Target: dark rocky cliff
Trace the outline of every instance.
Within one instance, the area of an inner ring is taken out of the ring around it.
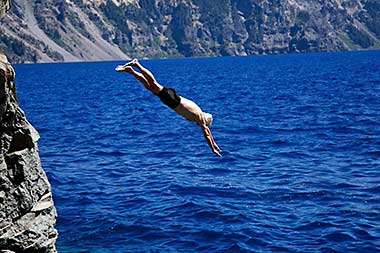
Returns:
[[[55,246],[57,232],[54,228],[56,220],[56,210],[53,204],[50,184],[41,166],[37,143],[39,135],[27,120],[18,103],[15,84],[15,72],[4,54],[0,51],[0,251],[7,253],[56,253]],[[3,17],[9,6],[9,1],[0,1],[0,18]]]
[[[55,252],[55,241],[58,234],[54,228],[56,217],[56,211],[52,201],[51,188],[45,173],[42,168],[39,156],[37,143],[39,135],[26,119],[24,113],[18,105],[16,91],[14,81],[15,74],[12,67],[8,62],[4,55],[0,52],[0,250],[9,250],[8,252],[22,253],[25,252]]]
[[[55,0],[37,1],[15,0],[13,12],[8,19],[3,22],[0,29],[0,44],[4,44],[13,60],[20,61],[70,61],[116,59],[138,57],[179,57],[241,55],[348,50],[380,48],[380,2],[376,0],[274,0],[138,0]]]

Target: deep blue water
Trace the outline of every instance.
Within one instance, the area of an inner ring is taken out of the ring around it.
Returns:
[[[126,252],[380,252],[380,51],[365,52],[336,53],[141,61],[153,72],[160,83],[175,87],[181,95],[195,101],[206,111],[213,113],[215,122],[211,128],[216,141],[223,151],[223,158],[213,156],[196,125],[183,119],[164,106],[129,75],[115,72],[114,67],[121,62],[16,65],[18,92],[20,103],[28,118],[41,134],[39,145],[42,162],[52,185],[55,203],[59,214],[57,224],[59,232],[58,249],[60,253],[71,252],[109,253]]]

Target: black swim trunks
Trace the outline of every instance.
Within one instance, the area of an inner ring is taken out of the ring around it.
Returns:
[[[181,98],[180,97],[177,93],[175,89],[171,88],[164,87],[157,95],[164,104],[173,109],[175,109],[180,103]]]

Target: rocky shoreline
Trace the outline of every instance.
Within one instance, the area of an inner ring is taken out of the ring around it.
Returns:
[[[0,53],[0,174],[0,251],[10,253],[24,253],[31,252],[52,253],[56,252],[55,243],[58,233],[54,227],[56,222],[56,210],[52,198],[51,187],[40,161],[37,142],[39,138],[39,134],[28,121],[18,103],[14,79],[15,75],[14,70],[4,54]]]

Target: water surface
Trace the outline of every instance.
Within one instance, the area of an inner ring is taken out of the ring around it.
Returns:
[[[211,153],[197,126],[185,120],[163,105],[128,74],[113,72],[118,62],[16,65],[18,92],[21,105],[30,121],[42,135],[39,143],[41,159],[52,185],[55,203],[59,214],[57,225],[59,232],[58,247],[59,253],[72,252],[108,253],[115,252],[344,252],[380,252],[380,137],[380,51],[268,56],[141,61],[153,72],[160,83],[176,88],[181,95],[196,101],[204,110],[214,114],[213,136],[223,151],[223,158],[219,158]]]

